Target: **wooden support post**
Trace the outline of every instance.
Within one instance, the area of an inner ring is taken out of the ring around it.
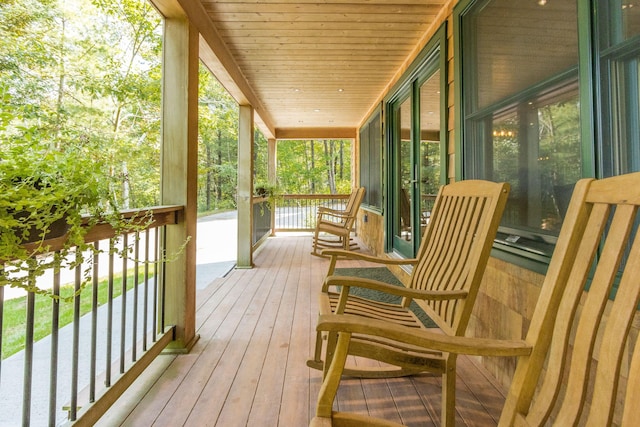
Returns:
[[[168,226],[164,237],[166,252],[169,256],[177,253],[187,238],[191,239],[184,251],[180,253],[175,260],[166,264],[164,275],[164,325],[175,325],[175,339],[168,348],[175,351],[187,352],[198,339],[195,332],[195,302],[197,198],[197,146],[199,43],[199,34],[185,17],[167,17],[164,29],[162,123],[161,204],[179,204],[185,206],[184,216],[180,219],[178,224]]]
[[[237,268],[253,268],[252,251],[253,205],[252,206],[253,183],[253,167],[254,135],[253,108],[249,105],[240,105],[239,109],[238,154],[238,174],[237,195],[238,221],[238,241]]]
[[[277,143],[276,139],[268,139],[268,163],[267,167],[268,173],[268,183],[275,186],[277,183]],[[271,235],[274,236],[275,234],[275,227],[276,225],[275,220],[276,206],[273,206],[271,210],[271,217],[270,221],[271,231]]]

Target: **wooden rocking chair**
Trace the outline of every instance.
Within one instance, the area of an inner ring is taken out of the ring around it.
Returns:
[[[362,316],[363,321],[377,319],[413,330],[425,329],[424,325],[409,307],[411,301],[415,301],[446,335],[464,336],[509,192],[509,184],[475,180],[467,180],[444,186],[440,189],[416,259],[377,258],[367,255],[336,250],[322,251],[331,257],[329,272],[320,295],[320,317],[333,313]],[[398,349],[391,343],[359,337],[363,342],[352,343],[351,354],[382,360],[392,365],[388,368],[346,369],[343,374],[362,377],[387,377],[408,375],[426,371],[443,375],[443,419],[448,420],[454,409],[455,391],[456,354],[446,354],[400,345]],[[362,278],[332,276],[338,257],[365,260],[388,265],[414,265],[409,287],[400,287]],[[349,295],[350,288],[367,288],[402,297],[402,304],[387,304]],[[318,369],[326,369],[322,354],[323,330],[319,329],[317,333],[314,359],[307,362],[308,366]],[[337,333],[328,333],[324,361],[331,361],[337,340]],[[340,293],[336,292],[334,286],[341,286]]]
[[[350,315],[326,315],[321,317],[317,330],[339,334],[337,346],[321,388],[317,411],[311,426],[396,425],[360,415],[332,412],[332,404],[341,379],[347,355],[364,351],[356,337],[363,336],[400,344],[408,347],[482,356],[518,356],[518,362],[499,424],[503,426],[578,425],[608,426],[612,425],[633,426],[638,425],[637,405],[640,398],[640,341],[638,335],[640,292],[640,236],[638,232],[640,197],[640,172],[601,180],[584,179],[576,185],[550,265],[525,339],[512,341],[442,335],[393,323]],[[378,346],[371,346],[371,356],[383,361],[388,358],[387,352],[379,351]]]
[[[313,242],[313,249],[311,254],[321,256],[320,250],[327,248],[341,248],[345,250],[351,250],[359,248],[352,240],[350,236],[352,230],[355,222],[357,213],[365,194],[365,187],[360,187],[353,190],[348,200],[344,210],[337,210],[321,206],[317,212],[317,219]],[[326,233],[335,237],[325,237]]]

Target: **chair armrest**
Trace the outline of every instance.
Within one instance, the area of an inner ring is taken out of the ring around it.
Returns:
[[[523,340],[504,340],[451,336],[422,329],[410,328],[379,320],[351,315],[326,314],[319,316],[317,331],[355,333],[392,339],[396,341],[438,351],[475,356],[503,356],[508,357],[529,355],[532,350],[532,346]]]
[[[345,288],[356,287],[365,288],[379,291],[394,295],[413,299],[436,300],[443,300],[462,299],[467,297],[468,292],[462,290],[440,291],[431,291],[410,289],[403,286],[401,287],[374,280],[351,276],[334,276],[326,277],[322,290],[326,292],[330,286],[341,286]]]
[[[379,257],[369,255],[341,249],[325,249],[320,253],[324,256],[338,257],[347,259],[367,261],[380,264],[393,265],[407,265],[409,264],[414,265],[417,263],[417,259],[399,259]]]
[[[341,212],[335,211],[337,212],[318,212],[318,221],[325,221],[321,218],[326,217],[330,217],[340,219],[342,220],[354,217],[355,216],[347,212]]]
[[[346,211],[345,210],[333,209],[328,207],[320,206],[317,208],[317,212],[320,213],[326,213],[333,214],[346,213]]]

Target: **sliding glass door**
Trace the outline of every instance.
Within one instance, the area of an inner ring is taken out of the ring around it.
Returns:
[[[388,204],[389,249],[407,257],[415,257],[424,230],[429,220],[431,210],[439,187],[445,180],[446,132],[444,83],[440,50],[437,46],[410,75],[408,79],[389,101],[388,116],[390,166]]]

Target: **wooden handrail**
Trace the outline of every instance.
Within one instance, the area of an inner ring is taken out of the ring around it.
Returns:
[[[347,200],[350,195],[348,194],[287,194],[280,196],[283,200]],[[254,196],[252,199],[253,204],[265,202],[269,200],[269,197],[258,196]]]
[[[158,206],[122,211],[123,218],[130,219],[139,216],[141,222],[148,218],[146,214],[152,214],[152,220],[147,228],[155,228],[171,224],[178,224],[180,215],[184,212],[184,206],[178,205],[170,205],[166,206]],[[117,231],[108,223],[100,223],[95,225],[89,230],[85,236],[85,241],[89,243],[111,238],[117,236]],[[62,249],[68,236],[64,235],[59,237],[25,244],[24,247],[31,251],[35,250],[39,247],[47,247],[50,252],[53,252]],[[88,216],[85,220],[86,224],[90,221]]]
[[[284,199],[294,199],[311,200],[315,199],[326,200],[332,200],[337,199],[341,200],[343,199],[345,200],[349,198],[350,194],[288,194],[283,196]]]

